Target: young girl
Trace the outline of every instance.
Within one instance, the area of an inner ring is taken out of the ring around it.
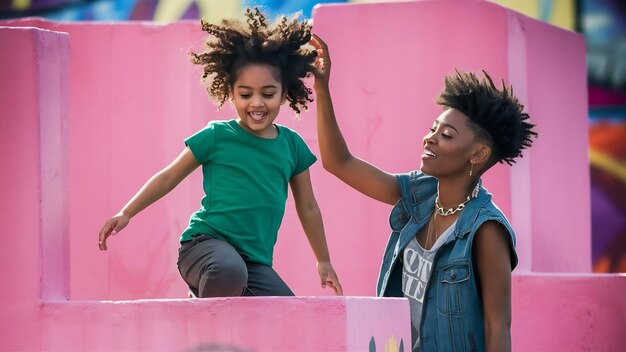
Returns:
[[[319,145],[324,167],[350,186],[370,197],[394,206],[390,215],[392,233],[384,256],[377,287],[377,295],[407,297],[410,303],[413,351],[510,351],[511,297],[511,272],[517,263],[514,234],[508,221],[491,200],[491,196],[481,185],[480,176],[498,162],[514,163],[536,135],[522,106],[507,87],[497,89],[487,74],[481,82],[472,73],[459,73],[445,79],[445,87],[437,102],[445,108],[423,139],[423,150],[420,171],[394,175],[383,171],[351,154],[342,136],[335,117],[329,90],[330,58],[326,44],[315,35],[312,44],[319,50],[315,83]]]
[[[340,296],[342,289],[329,257],[320,211],[313,193],[308,168],[317,160],[299,135],[286,127],[274,124],[282,104],[288,101],[291,108],[298,114],[311,100],[311,92],[300,80],[312,73],[316,52],[300,48],[310,40],[311,24],[282,17],[276,25],[268,26],[262,12],[247,9],[247,23],[224,20],[221,26],[202,22],[202,29],[213,37],[207,43],[208,51],[201,54],[191,53],[193,62],[204,67],[204,79],[212,79],[207,91],[220,108],[227,99],[234,104],[238,118],[230,121],[212,121],[208,126],[185,140],[186,147],[171,164],[153,176],[119,212],[105,223],[99,235],[100,250],[107,250],[107,239],[127,226],[131,218],[169,192],[198,167],[202,166],[204,195],[201,208],[192,215],[187,229],[181,234],[178,264],[179,273],[197,297],[252,295],[265,296],[288,296],[295,295],[272,268],[273,250],[284,213],[288,183],[292,191],[298,215],[317,260],[317,268],[323,288],[328,285]]]

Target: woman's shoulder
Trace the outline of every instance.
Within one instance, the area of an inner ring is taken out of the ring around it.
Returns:
[[[414,170],[406,173],[396,174],[395,176],[397,180],[401,187],[406,187],[410,189],[415,192],[422,188],[430,189],[437,186],[437,179],[418,170]]]
[[[437,179],[418,170],[414,170],[406,173],[399,174],[395,174],[396,180],[400,188],[403,200],[412,203],[418,203],[433,196],[437,190]]]
[[[513,228],[508,219],[504,213],[493,201],[490,197],[480,208],[476,217],[474,227],[479,228],[483,224],[490,221],[494,221],[500,223],[513,239],[515,242],[515,236]]]
[[[479,211],[479,215],[488,219],[492,219],[496,220],[496,219],[505,221],[508,225],[508,220],[503,212],[492,199],[491,194],[487,194],[488,198],[485,199],[484,203],[481,207]]]

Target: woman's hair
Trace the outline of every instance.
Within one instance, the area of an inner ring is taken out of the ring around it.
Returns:
[[[311,23],[307,21],[298,21],[297,15],[290,19],[284,16],[279,17],[274,24],[268,25],[266,18],[258,8],[253,9],[249,8],[245,10],[246,21],[232,20],[223,20],[220,25],[211,24],[201,20],[202,30],[213,36],[206,41],[208,50],[202,54],[190,53],[192,62],[204,67],[203,80],[209,77],[210,81],[207,90],[211,98],[216,101],[219,110],[228,98],[241,68],[249,64],[266,64],[278,69],[280,80],[291,108],[299,115],[301,109],[307,110],[307,102],[313,102],[311,97],[312,91],[306,87],[301,79],[309,76],[315,69],[314,62],[317,55],[316,50],[300,48],[311,40]]]
[[[524,107],[513,94],[512,87],[507,87],[503,80],[501,91],[495,86],[490,76],[483,70],[484,77],[481,81],[472,73],[461,73],[457,71],[455,75],[445,77],[445,88],[440,94],[437,100],[437,104],[450,108],[457,109],[467,116],[471,122],[470,127],[476,134],[478,138],[486,142],[493,149],[489,167],[497,162],[505,162],[510,165],[514,164],[516,158],[521,157],[524,149],[530,147],[537,134],[533,129],[535,125],[528,122],[529,115],[523,111]]]

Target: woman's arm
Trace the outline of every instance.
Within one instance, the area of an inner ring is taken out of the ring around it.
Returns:
[[[317,49],[318,55],[316,63],[317,69],[314,86],[316,93],[317,127],[319,144],[322,162],[325,169],[336,176],[351,187],[368,196],[388,204],[394,205],[401,197],[400,189],[393,175],[381,170],[373,165],[352,155],[349,150],[336,120],[329,88],[329,83],[331,64],[327,46],[318,36],[314,35],[311,44]]]
[[[180,155],[168,166],[151,177],[144,185],[121,210],[104,224],[99,234],[99,247],[102,251],[107,249],[107,238],[122,230],[129,222],[131,218],[175,188],[180,182],[199,166],[189,147],[186,147]]]
[[[511,351],[511,338],[510,333],[511,319],[511,246],[508,232],[501,224],[495,221],[489,221],[481,225],[474,239],[473,254],[478,273],[479,281],[481,288],[484,318],[486,351]]]
[[[309,171],[308,169],[291,178],[290,183],[298,216],[315,256],[317,260],[317,267],[323,289],[328,284],[335,292],[338,296],[343,294],[341,285],[331,263],[325,235],[321,213],[313,193]]]

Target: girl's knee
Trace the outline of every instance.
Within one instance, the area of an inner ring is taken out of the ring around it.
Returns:
[[[223,261],[215,264],[208,268],[206,273],[215,279],[221,282],[230,282],[234,284],[240,284],[241,286],[245,286],[247,282],[248,278],[248,273],[247,268],[244,262],[239,263],[239,261]]]
[[[239,296],[243,293],[248,281],[248,273],[245,264],[240,264],[236,262],[228,262],[228,261],[213,264],[205,270],[200,281],[199,293],[201,297],[214,297]]]

